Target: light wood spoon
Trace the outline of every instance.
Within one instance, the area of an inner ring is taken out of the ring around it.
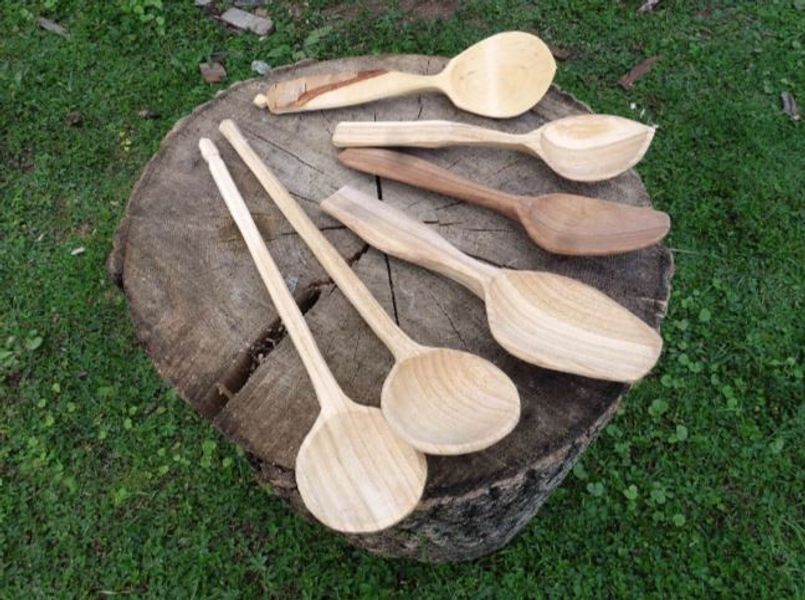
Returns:
[[[508,194],[473,182],[458,176],[426,160],[407,154],[381,149],[369,148],[353,149],[340,152],[339,159],[345,165],[364,172],[399,181],[496,210],[512,219],[520,222],[535,243],[554,253],[570,255],[607,255],[631,251],[654,244],[664,238],[670,227],[670,218],[666,213],[643,207],[636,207],[573,194],[556,193],[533,197]]]
[[[395,364],[382,387],[381,406],[384,415],[394,431],[414,447],[429,454],[452,455],[481,450],[494,444],[513,430],[520,418],[520,399],[516,387],[506,374],[490,362],[472,354],[454,349],[425,347],[416,343],[397,326],[363,283],[255,152],[232,120],[227,119],[221,122],[219,129],[249,167],[282,212],[341,290],[395,357]]]
[[[570,180],[590,182],[611,178],[623,173],[638,163],[648,150],[656,129],[629,119],[611,115],[577,115],[552,121],[529,133],[513,134],[461,123],[445,121],[383,122],[343,122],[338,124],[333,135],[333,144],[340,147],[393,146],[408,146],[434,148],[457,145],[476,146],[488,146],[515,150],[540,157],[555,172]]]
[[[209,139],[202,138],[199,143],[200,150],[235,222],[240,230],[279,315],[307,370],[321,408],[320,414],[302,444],[296,459],[296,479],[299,491],[306,506],[316,518],[331,528],[348,533],[364,533],[382,530],[398,522],[414,510],[423,492],[427,473],[426,458],[396,435],[388,425],[380,410],[355,403],[344,394],[322,357],[302,314],[290,293],[216,147]]]
[[[273,84],[266,92],[255,97],[254,101],[257,106],[266,107],[273,113],[282,113],[334,108],[354,105],[381,99],[423,92],[443,92],[460,109],[488,117],[501,118],[514,117],[530,109],[543,97],[553,80],[556,64],[548,47],[537,36],[517,31],[496,34],[470,47],[451,60],[439,74],[423,75],[378,69],[356,72],[312,76]]]
[[[494,267],[462,253],[431,229],[387,204],[373,199],[352,188],[344,187],[321,204],[323,210],[345,224],[363,239],[384,252],[438,272],[459,282],[485,301],[490,329],[494,338],[510,353],[525,361],[547,368],[606,380],[632,382],[645,375],[657,361],[662,348],[662,341],[658,333],[632,313],[598,290],[573,279],[546,272],[518,271]]]

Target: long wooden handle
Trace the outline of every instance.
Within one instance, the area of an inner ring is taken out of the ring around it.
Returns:
[[[258,156],[243,135],[234,121],[227,119],[221,122],[219,129],[260,182],[266,191],[344,294],[372,329],[395,356],[399,360],[413,353],[418,347],[395,323],[342,257],[311,220],[305,212]]]
[[[312,382],[323,412],[334,412],[346,408],[347,401],[335,379],[324,360],[301,312],[287,287],[285,282],[251,216],[248,209],[216,147],[212,141],[206,138],[200,138],[199,145],[201,152],[232,216],[241,233],[278,313],[296,349],[300,356]]]
[[[484,285],[496,272],[496,268],[476,260],[460,251],[424,224],[411,218],[388,204],[369,197],[355,189],[345,186],[320,204],[323,210],[346,225],[367,242],[384,252],[443,274],[460,283],[482,298],[485,294]]]
[[[337,125],[333,137],[333,145],[340,147],[376,147],[397,146],[435,148],[457,145],[476,146],[488,146],[506,148],[519,147],[522,143],[520,136],[467,124],[438,120],[426,121],[396,122],[342,122]]]
[[[370,148],[351,148],[340,152],[339,159],[342,163],[354,169],[394,180],[463,200],[498,211],[515,220],[519,219],[517,207],[526,203],[531,199],[505,193],[482,185],[461,177],[426,160],[410,155],[389,150]]]
[[[272,113],[286,113],[351,106],[381,99],[440,89],[438,76],[421,75],[378,69],[358,72],[319,75],[275,83],[269,87],[265,95],[258,95],[254,102],[259,106],[267,106]]]

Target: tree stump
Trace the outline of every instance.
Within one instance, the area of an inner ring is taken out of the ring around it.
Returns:
[[[275,116],[252,105],[252,98],[271,81],[316,73],[381,68],[433,74],[444,67],[446,59],[418,56],[356,58],[278,68],[265,78],[238,83],[176,124],[137,182],[116,236],[108,268],[127,295],[138,338],[161,374],[193,408],[253,457],[259,476],[301,513],[306,513],[294,483],[295,454],[319,410],[312,388],[198,150],[198,138],[208,136],[216,142],[335,375],[351,399],[378,406],[382,384],[393,359],[333,284],[216,127],[223,118],[234,118],[250,142],[406,332],[419,343],[464,349],[489,359],[512,377],[522,397],[522,420],[511,435],[486,451],[455,457],[428,457],[428,484],[418,509],[397,526],[376,534],[348,536],[351,542],[374,553],[432,561],[457,561],[479,557],[503,546],[530,520],[600,430],[611,419],[627,386],[545,370],[519,361],[497,345],[489,333],[482,301],[454,282],[377,252],[318,209],[318,203],[344,184],[352,184],[430,224],[463,251],[497,265],[521,269],[543,269],[571,276],[602,290],[656,328],[664,317],[673,267],[669,251],[661,245],[619,256],[587,258],[551,255],[535,246],[518,225],[495,213],[454,200],[348,170],[339,164],[330,139],[335,125],[342,120],[450,119],[519,132],[530,131],[548,120],[590,111],[585,105],[554,87],[532,112],[510,121],[492,121],[459,111],[439,95],[414,96],[332,111]],[[416,152],[470,178],[513,193],[536,194],[558,191],[579,193],[637,205],[651,204],[636,172],[603,183],[579,184],[561,179],[538,160],[521,154],[488,148],[453,148]]]

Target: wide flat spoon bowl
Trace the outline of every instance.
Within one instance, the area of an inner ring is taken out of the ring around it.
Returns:
[[[266,92],[255,97],[255,104],[262,107],[267,106],[272,113],[285,113],[350,106],[380,99],[422,92],[443,92],[460,109],[488,117],[505,118],[516,116],[533,107],[545,94],[554,77],[556,65],[549,48],[535,35],[514,31],[496,34],[477,43],[452,59],[440,73],[433,75],[421,75],[380,69],[357,72],[321,75],[274,83]]]
[[[420,451],[443,455],[460,454],[484,449],[507,435],[518,423],[520,415],[520,402],[518,390],[506,374],[491,363],[475,355],[454,349],[425,347],[414,342],[400,329],[336,250],[258,156],[232,120],[227,119],[221,122],[219,129],[258,179],[266,191],[341,290],[395,357],[395,365],[389,373],[382,389],[381,408],[389,424],[397,434]]]
[[[656,362],[662,349],[662,340],[657,332],[615,301],[596,289],[570,278],[546,272],[518,271],[498,268],[481,262],[461,252],[428,227],[387,204],[373,199],[349,187],[344,187],[321,204],[323,210],[345,224],[363,239],[384,252],[433,270],[456,280],[485,301],[490,329],[494,338],[510,353],[525,361],[551,369],[612,381],[633,382],[646,374]]]
[[[670,228],[670,218],[666,213],[645,207],[636,207],[573,194],[557,193],[538,196],[520,196],[505,193],[462,178],[426,160],[407,154],[376,148],[350,148],[340,153],[339,160],[347,166],[368,173],[402,182],[463,200],[495,210],[522,224],[531,239],[540,246],[554,253],[570,255],[608,255],[631,251],[655,244],[665,237]]]
[[[365,533],[378,531],[395,524],[413,511],[423,493],[427,474],[426,458],[395,434],[378,409],[358,405],[345,395],[327,366],[297,305],[294,301],[216,147],[209,139],[202,138],[199,143],[200,150],[235,222],[240,230],[279,315],[311,379],[321,410],[313,426],[304,439],[297,456],[295,468],[297,485],[304,503],[314,516],[328,527],[348,533]]]
[[[512,134],[467,124],[445,121],[393,122],[343,122],[338,124],[333,135],[333,144],[339,147],[359,147],[408,146],[434,148],[457,145],[476,146],[487,146],[517,150],[539,157],[555,172],[570,180],[588,182],[604,180],[621,174],[634,166],[643,158],[653,138],[656,129],[629,119],[611,115],[577,115],[552,121],[531,132],[523,134]]]

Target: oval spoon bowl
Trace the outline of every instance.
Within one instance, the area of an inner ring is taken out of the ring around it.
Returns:
[[[612,115],[581,115],[553,121],[540,128],[539,140],[528,144],[533,150],[539,156],[555,171],[564,177],[575,181],[590,182],[612,178],[630,169],[640,161],[647,151],[654,137],[655,129],[632,120]]]
[[[555,193],[533,198],[531,202],[518,204],[517,209],[520,222],[533,240],[538,241],[540,246],[554,253],[572,255],[608,255],[643,248],[659,242],[667,235],[671,225],[668,213],[645,207],[639,207],[571,194]]]
[[[605,380],[633,382],[646,374],[656,362],[662,349],[662,339],[656,331],[605,294],[574,279],[547,272],[500,270],[487,286],[485,295],[488,319],[493,337],[512,354],[530,363]]]
[[[382,410],[392,429],[417,449],[426,453],[459,454],[477,451],[488,447],[509,434],[520,420],[520,400],[517,388],[505,373],[488,361],[467,352],[441,348],[428,348],[423,352],[410,357],[395,365],[385,382],[382,393]]]
[[[496,34],[470,47],[450,61],[441,76],[447,83],[442,89],[457,107],[470,112],[494,118],[507,118],[517,116],[532,108],[546,93],[553,79],[556,69],[556,63],[547,45],[534,35],[516,31]]]
[[[305,439],[297,455],[295,473],[298,489],[306,506],[317,519],[340,531],[347,533],[364,533],[377,531],[393,525],[411,513],[418,502],[425,484],[427,469],[425,457],[397,436],[391,429],[379,409],[355,406],[350,410],[334,414],[317,422]]]

